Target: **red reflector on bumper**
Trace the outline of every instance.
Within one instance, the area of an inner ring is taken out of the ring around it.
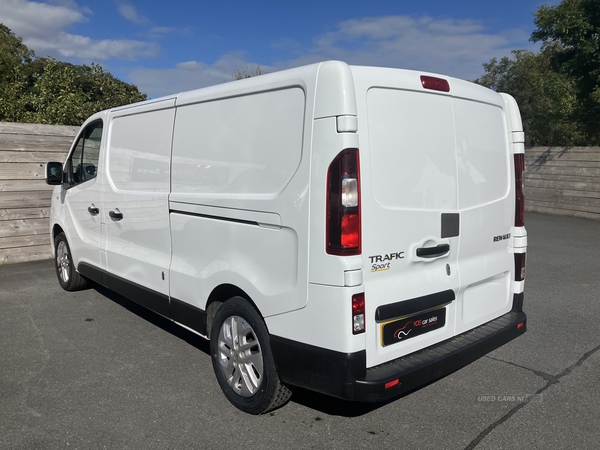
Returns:
[[[384,388],[387,389],[391,388],[392,387],[400,384],[400,379],[396,379],[389,382],[385,383]]]
[[[520,322],[519,324],[518,322],[517,329],[518,329],[522,328],[525,324],[525,322]]]

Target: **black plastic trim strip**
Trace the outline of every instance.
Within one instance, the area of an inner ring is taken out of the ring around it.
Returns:
[[[207,335],[206,316],[206,312],[201,309],[180,300],[171,297],[170,306],[170,310],[171,318],[176,322],[190,328],[206,337]]]
[[[455,294],[453,290],[447,290],[441,292],[385,305],[378,307],[375,314],[376,321],[381,322],[405,316],[411,315],[418,312],[435,308],[450,303],[456,299]]]
[[[520,293],[518,294],[514,294],[513,296],[513,300],[512,311],[515,312],[519,312],[523,311],[524,295],[524,293]]]
[[[107,277],[105,272],[97,268],[86,263],[80,263],[77,268],[77,271],[83,276],[103,286],[107,287],[108,283]]]
[[[127,298],[153,311],[166,317],[170,317],[169,310],[169,298],[168,296],[125,279],[88,264],[84,263],[80,263],[77,268],[78,272],[84,276]]]
[[[356,379],[366,376],[366,354],[364,350],[353,353],[344,353],[307,344],[272,335],[269,339],[279,377],[284,383],[305,388],[343,399],[352,399],[354,395],[354,383]]]
[[[392,361],[368,369],[365,377],[356,381],[354,399],[367,402],[382,401],[415,389],[455,371],[467,365],[521,335],[526,331],[527,315],[522,312],[509,312],[501,317],[440,343]],[[396,379],[401,381],[393,387],[385,389],[385,384]]]
[[[343,353],[302,343],[277,336],[271,336],[271,347],[279,376],[284,383],[305,388],[343,399],[370,402],[382,401],[408,392],[455,371],[496,349],[526,332],[527,315],[522,312],[510,312],[498,318],[452,338],[397,359],[371,368],[366,369],[366,352]],[[384,384],[398,379],[399,383],[390,388],[386,389]]]
[[[241,219],[219,216],[204,214],[185,211],[173,209],[170,209],[169,212],[179,214],[191,216],[196,217],[205,218],[230,222],[245,224],[250,225],[259,226],[258,222]]]

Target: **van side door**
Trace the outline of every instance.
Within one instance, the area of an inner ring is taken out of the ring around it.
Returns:
[[[101,249],[106,252],[108,278],[108,287],[165,316],[169,316],[169,281],[168,277],[171,254],[171,247],[168,200],[170,188],[170,159],[173,125],[175,115],[174,100],[167,100],[149,105],[139,105],[115,110],[110,113],[108,123],[107,160],[103,197],[103,220],[106,230]]]

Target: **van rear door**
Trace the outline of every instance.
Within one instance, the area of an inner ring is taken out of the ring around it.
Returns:
[[[456,325],[455,333],[458,334],[491,320],[510,310],[512,306],[512,281],[514,277],[514,257],[512,247],[512,232],[515,216],[513,155],[510,154],[507,127],[503,100],[500,95],[465,82],[455,82],[453,104],[455,124],[461,230],[460,228],[459,267],[461,288],[458,294]]]
[[[443,84],[432,84],[443,89],[425,89],[420,72],[352,67],[357,95],[361,160],[363,249],[365,294],[368,321],[366,327],[367,366],[371,367],[442,341],[500,315],[511,308],[508,304],[512,255],[507,251],[508,241],[493,242],[493,237],[510,233],[510,210],[515,204],[509,197],[509,159],[502,97],[490,91],[458,80],[444,78],[450,85],[446,91]]]

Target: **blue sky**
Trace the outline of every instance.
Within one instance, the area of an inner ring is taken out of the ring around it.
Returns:
[[[482,64],[493,58],[508,55],[512,49],[538,49],[528,39],[534,28],[533,15],[542,3],[554,5],[559,1],[516,0],[490,1],[406,0],[237,1],[231,0],[48,0],[44,1],[0,0],[0,21],[13,30],[39,56],[48,56],[78,64],[98,63],[122,80],[136,84],[141,91],[153,97],[230,81],[234,70],[259,64],[270,72],[330,59],[337,59],[353,64],[407,68],[440,73],[466,79],[474,79],[483,73]]]

